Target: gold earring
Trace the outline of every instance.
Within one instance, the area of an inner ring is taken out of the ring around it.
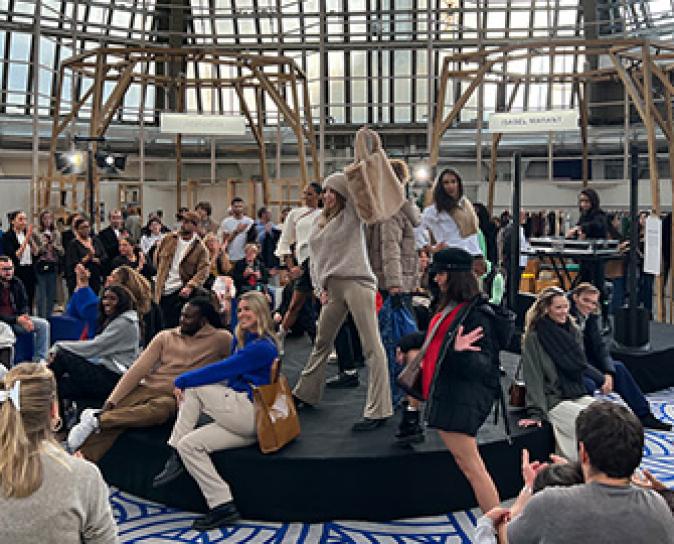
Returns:
[[[52,432],[58,432],[62,427],[63,422],[61,417],[60,416],[56,416],[56,422],[52,421],[52,427],[51,425]]]

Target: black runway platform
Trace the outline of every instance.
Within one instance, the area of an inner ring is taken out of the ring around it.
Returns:
[[[610,350],[613,358],[622,362],[626,365],[643,391],[648,393],[674,386],[674,326],[664,323],[650,322],[650,344],[647,350],[625,350],[615,347]]]
[[[404,448],[394,444],[394,436],[400,417],[398,413],[381,428],[371,432],[354,434],[350,426],[361,417],[364,402],[366,370],[361,368],[361,385],[356,389],[328,390],[319,408],[300,412],[302,435],[277,454],[262,455],[256,446],[214,453],[213,457],[219,471],[231,486],[238,507],[244,518],[274,521],[298,521],[309,522],[341,519],[386,520],[427,515],[438,515],[477,506],[472,491],[435,431],[427,430],[425,444]],[[138,496],[190,511],[204,511],[206,505],[195,482],[187,473],[165,487],[153,490],[151,483],[153,476],[160,471],[169,453],[166,443],[170,430],[169,425],[159,428],[132,430],[125,433],[101,461],[100,466],[108,483]],[[520,430],[516,426],[517,414],[512,412],[513,446],[506,442],[502,417],[495,426],[491,416],[478,434],[480,451],[503,499],[515,496],[521,487],[520,468],[521,449],[527,447],[535,459],[545,459],[554,447],[551,428]],[[289,339],[283,369],[292,385],[308,357],[310,346],[306,339]],[[512,375],[515,358],[506,354],[503,363]],[[336,373],[336,366],[329,365],[328,374]]]

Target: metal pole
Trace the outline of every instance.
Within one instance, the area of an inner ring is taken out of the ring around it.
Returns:
[[[519,270],[520,240],[519,235],[520,223],[519,219],[521,204],[521,155],[517,151],[513,156],[512,197],[512,229],[510,251],[511,256],[508,274],[510,284],[508,287],[508,305],[510,309],[514,311],[516,307],[517,296],[519,289],[519,284],[515,285]]]
[[[90,146],[90,144],[87,144],[87,179],[88,201],[88,206],[90,218],[89,219],[91,224],[93,225],[95,220],[95,206],[94,183],[94,156],[93,151]]]
[[[32,128],[32,181],[30,191],[30,217],[32,222],[36,214],[40,211],[36,209],[36,194],[39,199],[39,142],[40,138],[39,129],[39,113],[38,106],[39,102],[40,60],[41,6],[41,0],[36,0],[35,5],[33,43],[33,57],[32,61],[33,65],[32,98],[33,105]]]
[[[628,268],[629,315],[627,331],[628,346],[637,346],[637,250],[639,237],[638,210],[639,155],[637,145],[633,142],[630,146],[631,163],[630,188],[630,222],[631,220],[629,259]]]

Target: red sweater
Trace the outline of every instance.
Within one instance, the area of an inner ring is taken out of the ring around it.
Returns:
[[[422,364],[422,392],[425,399],[429,396],[431,385],[435,372],[436,365],[444,339],[451,325],[459,311],[466,303],[461,303],[448,314],[438,328],[425,353]],[[431,320],[428,328],[429,334],[443,313],[439,312]]]

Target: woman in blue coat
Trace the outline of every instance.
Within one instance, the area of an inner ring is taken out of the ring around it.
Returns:
[[[277,341],[273,332],[273,324],[267,299],[261,292],[251,291],[241,296],[237,308],[238,320],[233,347],[233,354],[226,359],[180,375],[175,381],[175,395],[179,405],[177,420],[168,443],[175,450],[169,458],[164,469],[155,479],[154,486],[166,484],[180,475],[185,467],[195,479],[203,493],[210,511],[193,522],[193,529],[207,530],[236,521],[240,517],[228,485],[219,475],[210,458],[210,453],[220,450],[248,446],[257,442],[251,387],[269,384],[272,363],[278,355]],[[197,422],[202,411],[213,419],[212,423],[196,428]]]

